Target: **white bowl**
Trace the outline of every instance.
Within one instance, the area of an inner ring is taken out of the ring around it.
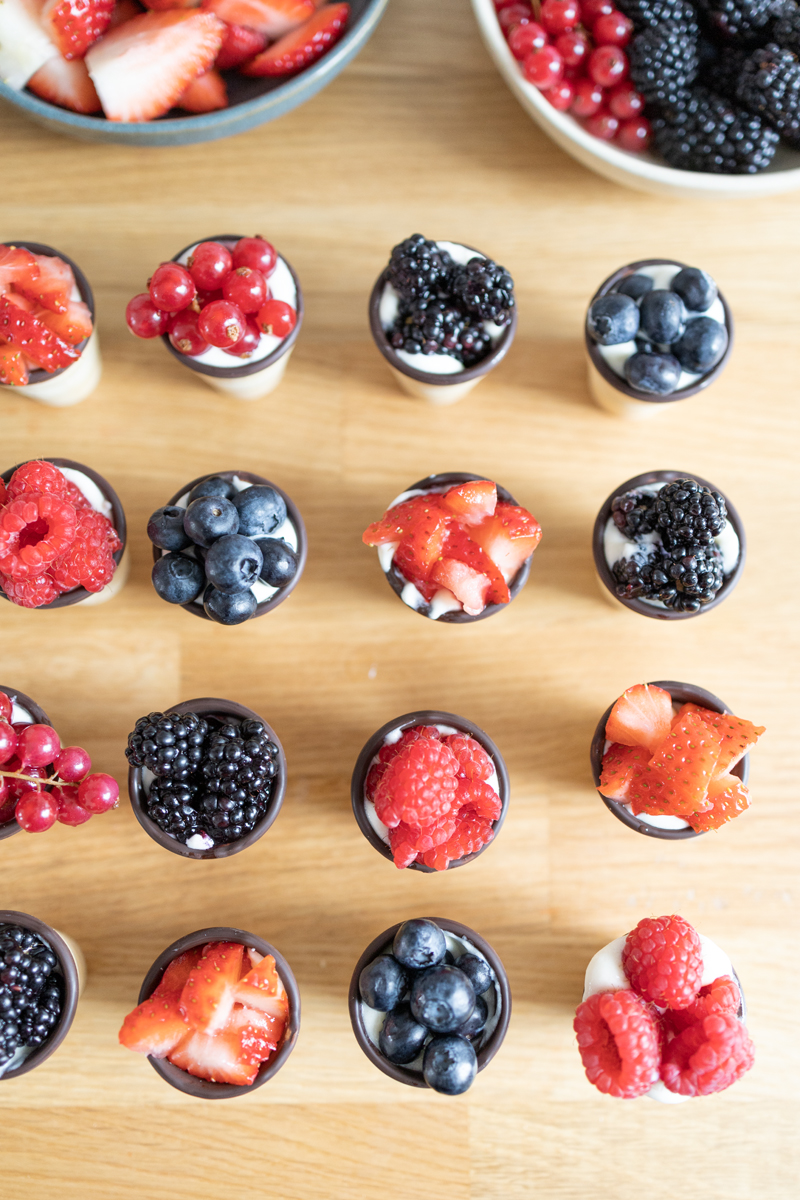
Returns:
[[[524,78],[519,64],[509,49],[498,21],[493,0],[472,0],[472,6],[484,41],[501,74],[518,101],[540,127],[564,150],[582,164],[614,182],[642,191],[664,195],[710,199],[766,196],[800,189],[800,153],[781,144],[769,168],[757,175],[718,175],[680,170],[667,166],[662,159],[648,153],[634,154],[592,136],[570,114],[557,111],[539,90]]]

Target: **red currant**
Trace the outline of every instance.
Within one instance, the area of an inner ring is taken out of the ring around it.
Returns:
[[[15,731],[7,721],[0,721],[0,764],[5,763],[16,754],[18,741],[18,737]]]
[[[575,93],[575,86],[570,80],[563,80],[557,84],[546,92],[546,97],[553,107],[559,111],[567,111],[570,107],[574,99]]]
[[[60,789],[59,808],[57,819],[60,823],[72,826],[78,826],[89,820],[94,814],[81,806],[78,799],[79,789],[75,786],[71,786]]]
[[[510,31],[508,38],[508,44],[515,58],[520,61],[533,51],[541,48],[549,42],[547,35],[542,27],[533,20],[525,24],[517,26]]]
[[[180,353],[190,357],[195,357],[205,352],[208,348],[208,344],[200,332],[198,325],[199,319],[199,314],[189,310],[177,315],[172,324],[169,336],[172,346]]]
[[[54,760],[61,748],[59,736],[52,727],[41,724],[30,724],[25,727],[19,737],[16,753],[22,764],[31,766],[42,767],[50,765]]]
[[[191,253],[187,263],[189,271],[198,289],[214,290],[221,287],[223,280],[232,268],[232,256],[230,251],[220,243],[211,241],[198,244]]]
[[[494,0],[494,5],[496,10],[499,11],[504,8],[513,5],[518,4],[520,0]]]
[[[244,335],[236,345],[226,349],[226,353],[243,358],[250,358],[255,352],[260,344],[261,332],[253,317],[249,317]]]
[[[257,312],[266,302],[270,295],[265,276],[260,270],[247,267],[238,267],[227,275],[223,283],[223,295],[225,299],[238,306],[246,315]]]
[[[555,35],[571,31],[580,22],[581,16],[580,6],[576,0],[543,0],[540,12],[540,22],[548,33]]]
[[[623,120],[638,116],[643,112],[645,102],[643,97],[630,83],[623,83],[612,90],[609,95],[609,109],[614,115]]]
[[[533,10],[528,4],[516,3],[502,9],[498,14],[498,20],[501,27],[507,35],[514,28],[519,25],[533,21]]]
[[[587,77],[576,82],[575,89],[575,97],[571,110],[577,117],[586,118],[591,116],[598,112],[603,102],[605,94],[603,89]]]
[[[78,787],[78,804],[91,813],[103,813],[116,806],[119,798],[119,788],[113,777],[103,773],[96,773],[88,776]]]
[[[602,140],[611,141],[616,135],[620,126],[620,120],[611,113],[601,111],[586,120],[586,129],[591,135]]]
[[[154,305],[163,311],[171,313],[180,311],[189,306],[196,292],[196,284],[187,269],[176,262],[161,263],[149,281],[149,292]]]
[[[269,278],[274,271],[277,264],[277,253],[273,246],[263,238],[262,237],[242,238],[235,247],[232,256],[233,268],[246,267],[261,271],[265,278]]]
[[[613,0],[582,0],[581,4],[582,20],[584,26],[591,29],[598,18],[603,15],[611,15],[615,10]]]
[[[33,790],[25,793],[17,802],[15,809],[16,820],[23,830],[32,833],[41,832],[51,828],[56,821],[58,815],[59,807],[57,800],[51,793],[38,790]]]
[[[13,703],[8,695],[4,692],[0,690],[0,719],[5,720],[10,722],[13,711]],[[1,503],[6,503],[4,498]]]
[[[583,66],[587,62],[590,51],[590,41],[584,33],[576,32],[570,32],[560,35],[555,42],[555,46],[568,68]]]
[[[133,297],[129,302],[126,309],[126,320],[129,328],[136,337],[149,339],[167,333],[169,322],[169,313],[161,311],[153,303],[149,293],[142,293]]]
[[[200,312],[198,323],[200,332],[207,342],[214,346],[227,349],[236,344],[243,336],[246,326],[246,317],[237,306],[225,300],[217,300],[208,305]]]
[[[592,31],[594,39],[599,46],[608,44],[623,47],[630,41],[633,29],[633,22],[622,13],[615,11],[609,14],[601,14],[595,22]]]
[[[649,121],[642,117],[636,117],[622,122],[617,135],[617,142],[624,149],[633,153],[640,153],[649,147],[651,136],[651,127]]]
[[[81,747],[63,747],[54,760],[53,764],[59,778],[68,783],[77,783],[91,770],[91,759],[87,752]]]
[[[194,312],[198,313],[208,304],[214,301],[223,299],[223,294],[221,288],[213,290],[198,289],[191,306]]]
[[[288,335],[295,327],[297,320],[296,311],[289,304],[282,301],[271,299],[259,311],[256,320],[258,327],[265,333],[282,339]]]
[[[540,50],[534,51],[524,60],[523,67],[524,74],[529,81],[543,91],[553,86],[560,81],[563,76],[564,64],[558,51],[553,46],[545,46]]]
[[[38,780],[46,779],[47,773],[45,768],[23,765],[16,756],[3,765],[7,771],[20,772],[32,778],[26,779],[8,779],[9,792],[16,798],[21,797],[26,791],[35,790],[39,787]]]
[[[13,818],[16,804],[17,798],[10,785],[12,781],[3,776],[0,776],[0,824],[4,824]]]
[[[595,49],[590,56],[588,64],[588,74],[595,82],[604,87],[608,87],[623,80],[627,73],[628,67],[627,55],[617,46],[605,45]]]

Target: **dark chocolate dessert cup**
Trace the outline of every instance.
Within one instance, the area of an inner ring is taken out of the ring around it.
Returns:
[[[32,611],[43,611],[79,605],[85,602],[96,604],[112,598],[125,586],[130,566],[130,557],[125,557],[127,546],[127,528],[125,515],[118,495],[104,477],[86,465],[66,458],[47,457],[39,459],[27,459],[23,462],[46,461],[58,468],[64,467],[80,471],[95,483],[111,506],[112,512],[111,520],[122,543],[121,548],[112,555],[117,567],[112,579],[100,593],[93,593],[81,586],[60,595],[54,600]],[[24,463],[19,463],[1,473],[3,483],[8,483],[15,470]],[[0,589],[0,599],[7,601],[5,594]],[[104,595],[110,590],[109,596]]]
[[[35,724],[51,725],[50,719],[41,707],[19,690],[0,684],[0,691],[6,694],[13,703],[17,703],[28,711],[31,715]],[[21,831],[21,828],[14,817],[0,824],[0,840],[3,840]]]
[[[85,964],[80,948],[64,935],[34,916],[11,910],[0,910],[0,923],[13,924],[24,928],[41,937],[47,942],[57,959],[63,979],[63,997],[62,1010],[57,1023],[45,1042],[39,1047],[35,1048],[20,1065],[5,1072],[0,1078],[0,1084],[23,1075],[39,1066],[56,1051],[65,1038],[73,1022],[85,978]]]
[[[382,1055],[370,1039],[363,1022],[359,981],[362,970],[380,954],[391,952],[394,937],[403,922],[398,922],[374,939],[359,958],[351,978],[348,995],[348,1005],[353,1032],[360,1047],[369,1060],[386,1075],[403,1084],[424,1088],[429,1087],[421,1073],[391,1062]],[[435,917],[427,917],[444,931],[469,940],[484,956],[494,971],[500,994],[500,1016],[494,1029],[477,1051],[477,1071],[482,1071],[498,1052],[507,1032],[511,1010],[511,994],[507,975],[502,962],[493,947],[480,935],[470,928],[456,921]]]
[[[180,498],[206,479],[219,477],[229,480],[235,477],[252,483],[271,487],[282,497],[286,505],[287,516],[296,529],[298,566],[295,576],[269,599],[258,604],[250,620],[263,616],[272,611],[290,595],[300,580],[306,565],[308,549],[306,530],[303,520],[298,508],[288,495],[277,485],[259,475],[246,471],[219,471],[210,472],[191,481],[176,492],[168,502],[168,506],[175,505]],[[192,602],[179,606],[189,613],[210,621],[202,604]],[[153,545],[152,550],[154,563],[158,561],[163,552],[159,547]]]
[[[683,829],[663,829],[648,823],[646,813],[635,816],[629,812],[623,803],[599,793],[601,799],[613,815],[624,824],[640,834],[663,840],[682,840],[702,836],[707,831],[696,831],[690,827]],[[695,685],[673,681],[651,681],[648,686],[658,687],[669,692],[675,704],[693,703],[720,713],[732,714],[732,710],[721,700],[713,694]],[[606,740],[605,729],[614,701],[600,719],[591,742],[590,753],[591,768],[595,787],[599,788],[604,750]],[[746,785],[749,777],[749,754],[746,754],[730,772]]]
[[[743,572],[746,556],[746,537],[744,527],[737,511],[724,494],[728,518],[739,540],[739,557],[734,570],[724,578],[722,586],[713,599],[695,612],[687,612],[658,607],[638,598],[631,599],[621,598],[616,594],[616,582],[605,558],[604,543],[605,529],[611,514],[611,506],[615,497],[647,484],[668,483],[681,478],[689,478],[713,491],[718,491],[714,484],[693,473],[670,470],[657,470],[643,473],[619,485],[606,499],[600,509],[594,524],[592,539],[592,550],[596,569],[601,586],[612,604],[618,604],[639,614],[656,620],[687,620],[701,615],[716,607],[733,591]]]
[[[588,361],[590,391],[598,405],[615,415],[631,417],[649,416],[661,406],[690,397],[707,388],[718,378],[727,364],[732,350],[734,330],[732,313],[723,294],[718,292],[724,310],[728,341],[726,349],[719,363],[694,383],[667,395],[654,395],[633,387],[609,366],[588,331],[588,308],[584,331],[585,344]],[[647,267],[674,265],[683,270],[687,265],[672,259],[650,258],[623,266],[606,279],[599,287],[589,303],[589,309],[596,300],[612,291],[622,279]]]
[[[471,721],[463,717],[437,710],[422,710],[398,717],[388,722],[372,735],[358,756],[351,780],[351,799],[354,815],[361,831],[373,848],[394,865],[390,847],[382,840],[370,822],[365,809],[365,784],[372,760],[382,747],[385,737],[394,730],[402,730],[418,725],[448,725],[476,740],[491,758],[497,774],[502,808],[500,816],[493,824],[496,838],[480,849],[450,863],[447,871],[468,864],[493,845],[507,814],[510,797],[510,784],[505,762],[497,746],[487,734]],[[414,862],[407,868],[428,873],[441,874],[435,868]]]
[[[275,777],[267,810],[251,830],[235,842],[219,844],[207,849],[193,849],[161,829],[147,814],[142,768],[131,765],[128,772],[128,791],[134,814],[145,832],[162,847],[177,855],[192,859],[213,859],[229,857],[246,849],[260,839],[276,820],[284,799],[286,787],[286,759],[280,740],[270,725],[254,711],[228,699],[202,698],[172,705],[166,711],[180,714],[188,712],[221,717],[233,717],[239,720],[258,720],[264,724],[268,737],[278,748],[278,773]]]
[[[510,595],[510,601],[504,604],[490,603],[478,615],[471,615],[462,610],[447,612],[436,618],[436,624],[451,623],[470,623],[484,619],[506,609],[528,580],[534,551],[523,563],[512,581],[508,584]],[[466,482],[482,480],[486,477],[464,472],[448,472],[429,476],[410,485],[406,490],[434,490],[440,487],[450,488]],[[402,590],[408,582],[392,565],[384,574],[391,587],[402,600]],[[518,502],[505,488],[496,483],[498,499],[517,507]],[[427,618],[429,606],[425,605],[418,609],[410,609]]]
[[[258,936],[234,927],[211,927],[188,934],[175,941],[160,954],[148,971],[141,986],[137,1004],[141,1004],[151,996],[169,964],[182,953],[209,943],[222,941],[239,943],[265,956],[272,955],[275,960],[277,971],[286,990],[289,1003],[289,1018],[281,1044],[273,1055],[262,1064],[252,1084],[238,1085],[211,1081],[197,1077],[168,1061],[148,1056],[148,1060],[155,1071],[170,1085],[190,1096],[206,1099],[226,1099],[248,1094],[263,1085],[281,1069],[295,1046],[300,1029],[300,994],[295,977],[287,961],[276,948]]]

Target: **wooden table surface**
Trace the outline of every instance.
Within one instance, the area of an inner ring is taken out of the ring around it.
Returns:
[[[40,1070],[0,1085],[0,1190],[5,1200],[223,1200],[240,1195],[296,1200],[568,1198],[778,1200],[798,1195],[798,806],[796,740],[800,558],[788,550],[798,517],[796,473],[800,223],[795,196],[720,205],[657,199],[617,188],[571,162],[519,110],[483,51],[467,0],[394,0],[372,43],[332,86],[285,119],[229,141],[166,151],[93,146],[49,135],[7,108],[0,113],[4,165],[1,237],[45,240],[79,261],[96,291],[105,373],[97,394],[75,409],[53,410],[1,393],[2,466],[40,455],[66,455],[102,471],[121,495],[130,525],[134,569],[127,589],[106,607],[46,614],[2,607],[0,675],[40,701],[67,742],[86,745],[98,767],[125,781],[125,738],[138,716],[196,696],[224,696],[257,709],[279,732],[289,759],[288,795],[278,822],[255,847],[226,861],[190,862],[161,850],[138,826],[128,804],[86,826],[0,842],[0,906],[33,913],[78,939],[88,958],[89,981],[66,1043]],[[570,1027],[589,956],[645,916],[678,911],[728,951],[746,988],[756,1068],[729,1093],[675,1108],[605,1099],[585,1081]],[[300,1042],[281,1074],[255,1094],[218,1106],[169,1089],[144,1060],[117,1045],[117,1031],[153,958],[178,935],[214,924],[240,925],[273,941],[294,967],[304,999]],[[487,936],[506,963],[513,993],[512,1022],[501,1052],[464,1097],[451,1099],[391,1082],[368,1063],[350,1032],[345,994],[355,959],[381,929],[416,914],[458,918]],[[588,742],[601,711],[631,683],[665,677],[706,686],[769,731],[752,757],[752,811],[715,835],[676,845],[637,836],[613,819],[592,791]],[[307,318],[284,384],[270,399],[248,405],[218,396],[155,345],[128,335],[123,308],[159,262],[190,241],[232,230],[269,236],[296,267],[306,292]],[[435,876],[395,871],[360,835],[350,810],[349,776],[362,743],[386,719],[425,706],[460,712],[487,730],[506,756],[513,784],[509,816],[497,843],[468,868]],[[545,529],[528,585],[507,612],[465,628],[427,623],[399,604],[359,535],[396,493],[429,471],[469,470],[503,482]],[[185,479],[229,467],[253,470],[278,482],[297,501],[309,529],[309,567],[296,593],[269,618],[226,630],[167,607],[152,592],[145,520]],[[730,300],[738,331],[731,363],[711,394],[668,408],[653,425],[620,423],[593,406],[586,391],[581,325],[587,297],[617,265],[648,255],[673,256],[711,271]],[[515,275],[520,329],[508,360],[456,409],[432,409],[397,390],[367,331],[366,297],[393,244],[414,231],[480,246]],[[609,490],[636,473],[661,466],[699,473],[728,493],[746,522],[750,555],[741,584],[723,606],[694,621],[664,624],[607,607],[597,590],[589,547],[592,519]]]

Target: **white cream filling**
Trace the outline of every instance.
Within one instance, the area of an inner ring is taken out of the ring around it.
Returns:
[[[79,470],[74,468],[58,467],[62,474],[75,485],[94,510],[101,513],[113,522],[113,509],[111,503],[106,498],[96,482]]]
[[[34,723],[32,714],[24,707],[16,701],[12,701],[12,709],[11,724],[30,724]]]

